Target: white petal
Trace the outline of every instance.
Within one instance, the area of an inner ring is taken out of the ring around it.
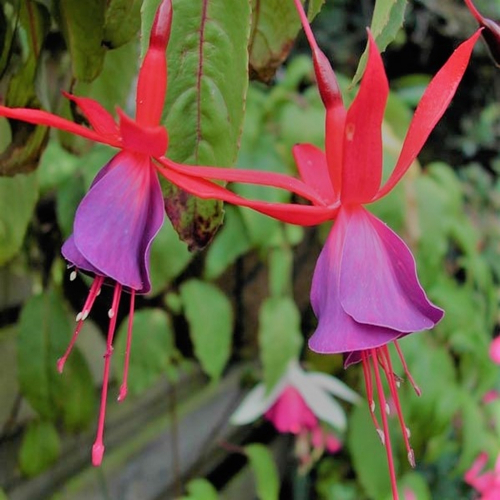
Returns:
[[[313,384],[344,400],[354,404],[358,403],[361,399],[359,395],[345,384],[335,377],[319,372],[311,372],[305,375],[310,379]]]
[[[346,426],[346,418],[344,410],[338,402],[323,389],[315,384],[305,372],[296,370],[291,377],[292,384],[299,390],[306,403],[316,416],[321,420],[331,425],[339,431],[343,431]]]
[[[267,410],[268,398],[265,397],[265,388],[264,384],[259,384],[253,388],[243,400],[239,406],[235,411],[230,418],[230,422],[234,425],[243,425],[251,422],[257,419]]]

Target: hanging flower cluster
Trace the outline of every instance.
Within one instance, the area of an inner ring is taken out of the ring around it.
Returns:
[[[324,151],[310,144],[299,144],[292,149],[301,179],[273,173],[184,165],[167,158],[168,132],[160,123],[167,89],[166,49],[169,39],[172,16],[171,0],[162,0],[155,16],[147,52],[138,75],[135,119],[118,109],[118,122],[96,100],[65,94],[79,107],[89,123],[88,128],[41,110],[0,108],[0,116],[53,127],[120,150],[97,175],[77,210],[72,234],[61,249],[72,270],[72,278],[80,271],[95,277],[86,302],[77,317],[77,325],[71,343],[57,365],[60,372],[103,285],[114,286],[104,364],[104,378],[97,434],[92,453],[93,464],[100,465],[104,451],[103,434],[111,355],[118,307],[123,290],[131,295],[130,316],[124,372],[119,401],[126,396],[135,295],[150,291],[149,262],[150,247],[164,220],[164,202],[158,175],[201,198],[214,198],[252,208],[282,221],[305,226],[335,221],[315,267],[311,290],[311,303],[319,324],[308,344],[313,351],[324,354],[343,353],[346,367],[362,362],[370,414],[387,453],[394,499],[398,497],[387,416],[390,409],[382,380],[383,375],[400,423],[410,465],[416,465],[398,396],[400,377],[394,373],[388,345],[393,344],[409,382],[420,393],[408,370],[398,341],[411,333],[432,328],[443,318],[443,310],[430,302],[418,280],[414,258],[403,240],[364,207],[388,194],[408,170],[453,97],[465,71],[479,31],[459,46],[432,80],[417,107],[396,164],[388,180],[382,185],[382,124],[389,88],[381,57],[370,31],[368,35],[368,62],[358,92],[350,107],[346,110],[333,68],[315,41],[300,0],[294,0],[312,52],[318,89],[326,111],[326,134]],[[325,424],[341,431],[345,425],[345,414],[332,395],[354,403],[359,397],[336,379],[317,373],[305,373],[295,362],[268,396],[262,385],[256,386],[233,417],[233,423],[248,423],[262,415],[281,432],[291,433],[307,443],[307,449],[336,450],[340,445]],[[218,184],[215,180],[258,184],[289,190],[311,204],[277,204],[245,199]],[[483,36],[499,36],[468,0],[467,5],[485,30]],[[381,414],[376,416],[376,400]]]

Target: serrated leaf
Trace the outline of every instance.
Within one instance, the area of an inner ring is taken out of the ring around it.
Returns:
[[[180,293],[184,308],[184,312],[190,327],[190,336],[194,346],[194,352],[206,374],[215,380],[219,378],[230,356],[233,324],[233,312],[229,299],[214,285],[193,279],[183,283],[180,288]]]
[[[111,48],[117,48],[129,42],[139,31],[141,24],[140,9],[141,11],[142,0],[108,0],[106,7],[103,40],[104,44]]]
[[[98,76],[102,69],[106,52],[102,44],[104,37],[105,7],[107,3],[100,0],[87,0],[83,2],[79,0],[58,0],[54,2],[55,15],[59,23],[71,56],[72,73],[75,79],[90,82]]]
[[[312,22],[323,6],[326,0],[309,0],[307,14],[309,22]]]
[[[172,31],[168,49],[169,79],[164,121],[168,128],[170,141],[167,155],[174,160],[190,164],[226,166],[230,168],[235,162],[243,119],[245,98],[247,89],[248,45],[250,22],[250,6],[247,0],[233,1],[229,10],[225,0],[190,2],[174,0]],[[165,189],[167,214],[181,237],[193,249],[202,248],[208,244],[222,221],[223,214],[220,202],[213,200],[200,200],[171,186]]]
[[[95,402],[91,374],[77,350],[70,356],[63,374],[57,373],[56,362],[65,350],[74,326],[68,316],[61,298],[55,291],[48,291],[41,295],[34,296],[27,301],[22,310],[19,325],[18,350],[18,375],[21,391],[31,405],[44,419],[51,420],[62,418],[70,428],[83,428],[92,416],[92,409]]]
[[[2,265],[14,256],[20,249],[38,197],[38,190],[36,174],[24,175],[21,174],[10,178],[5,177],[0,179],[0,265]]]
[[[219,498],[217,491],[211,483],[205,479],[199,479],[201,478],[192,480],[187,484],[186,489],[189,495],[181,498],[180,500],[218,500]]]
[[[268,82],[272,79],[277,69],[287,57],[292,47],[300,28],[300,19],[293,2],[280,0],[252,0],[253,13],[252,18],[252,28],[249,46],[252,77]],[[312,6],[312,13],[318,6]]]
[[[403,24],[405,11],[407,0],[376,0],[370,29],[375,40],[379,51],[383,52],[389,43],[393,41]],[[360,80],[365,68],[368,54],[368,48],[366,48],[360,59],[358,67],[352,83],[353,86]]]
[[[245,253],[250,249],[250,243],[241,216],[236,208],[230,206],[225,209],[226,212],[224,225],[217,235],[207,252],[205,263],[204,275],[206,279],[213,280],[220,276],[239,257]]]
[[[19,463],[21,471],[25,476],[32,477],[37,475],[50,467],[57,459],[60,453],[60,440],[54,425],[49,422],[43,421],[36,421],[29,424],[24,434],[19,454]]]
[[[166,374],[177,354],[175,347],[170,319],[166,313],[159,309],[143,309],[134,313],[132,345],[130,359],[128,386],[130,394],[139,394],[156,382],[161,376]],[[117,339],[114,346],[114,365],[117,378],[121,379],[127,338],[128,316],[121,323],[117,333]]]
[[[244,448],[246,454],[248,458],[256,479],[256,487],[259,500],[278,500],[279,496],[279,477],[277,468],[273,456],[267,447],[261,444],[252,444]]]
[[[165,221],[160,231],[154,240],[151,248],[150,273],[153,294],[158,294],[168,286],[187,266],[195,255],[189,251],[185,243],[181,241],[169,221]]]
[[[300,327],[300,314],[294,301],[288,297],[273,297],[268,299],[263,303],[259,312],[259,336],[260,356],[263,366],[263,378],[267,391],[271,390],[283,375],[287,368],[290,360],[296,358],[300,350],[303,342]]]

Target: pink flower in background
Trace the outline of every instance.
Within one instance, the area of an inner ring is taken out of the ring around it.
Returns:
[[[231,424],[244,425],[252,422],[263,416],[272,423],[278,432],[295,434],[296,438],[296,455],[307,467],[325,451],[336,453],[343,446],[334,432],[343,432],[346,427],[346,417],[343,409],[333,396],[339,397],[351,403],[358,403],[359,396],[336,378],[319,372],[305,372],[296,361],[291,361],[287,370],[273,390],[267,393],[264,384],[259,384],[251,390],[231,417]]]
[[[474,488],[480,495],[477,500],[496,500],[500,499],[500,455],[497,457],[494,469],[484,472],[482,472],[488,461],[488,455],[485,453],[481,453],[476,459],[470,469],[466,471],[464,478],[465,482]]]
[[[490,343],[489,354],[492,361],[497,364],[500,364],[500,336],[498,336]]]
[[[287,433],[298,434],[301,432],[314,429],[318,426],[318,419],[309,407],[300,393],[292,384],[285,387],[271,406],[263,415],[266,419],[273,423],[274,427],[281,433]]]

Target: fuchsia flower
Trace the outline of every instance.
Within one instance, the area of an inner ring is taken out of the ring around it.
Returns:
[[[359,396],[336,378],[319,372],[305,372],[294,359],[289,365],[287,370],[271,392],[267,395],[264,384],[258,384],[246,397],[230,419],[234,425],[245,425],[263,416],[272,423],[278,432],[295,434],[296,438],[296,454],[304,465],[311,465],[311,448],[316,459],[326,450],[331,453],[338,452],[342,445],[338,438],[328,427],[342,433],[346,426],[345,412],[333,396],[337,396],[351,403],[358,403]]]
[[[386,410],[391,410],[384,393],[380,369],[384,372],[402,430],[410,464],[415,465],[414,454],[409,442],[409,432],[404,422],[397,391],[400,379],[394,374],[387,344],[393,342],[408,378],[418,394],[420,393],[410,374],[397,341],[409,333],[433,328],[443,317],[443,311],[430,302],[418,280],[414,258],[405,243],[388,227],[365,209],[364,205],[377,201],[391,191],[409,168],[452,99],[464,73],[480,30],[459,46],[427,87],[414,114],[399,157],[390,177],[382,187],[382,138],[381,129],[389,88],[381,57],[370,32],[368,61],[358,93],[348,110],[344,106],[335,74],[326,57],[317,45],[300,1],[295,0],[313,55],[314,67],[320,94],[326,109],[326,139],[324,152],[309,143],[294,146],[293,152],[301,178],[307,188],[300,186],[300,191],[314,206],[298,206],[300,212],[287,208],[295,205],[258,205],[257,210],[287,222],[303,225],[318,224],[327,220],[336,220],[316,265],[311,289],[311,302],[319,324],[309,343],[311,349],[320,353],[344,353],[346,366],[362,361],[372,419],[386,448],[394,499],[398,497]],[[188,167],[169,164],[171,169],[194,176],[216,178],[242,182],[254,182],[284,187],[283,183],[275,185],[266,172],[233,171],[232,179],[209,167]],[[374,384],[377,390],[381,410],[382,430],[375,415]],[[204,191],[198,189],[197,194],[204,197],[216,196],[212,185]],[[219,194],[219,198],[240,205],[237,198]],[[283,213],[274,212],[281,207],[287,210]]]
[[[481,472],[488,461],[488,455],[485,453],[481,453],[476,459],[470,469],[465,474],[464,478],[465,482],[474,488],[480,495],[477,500],[498,500],[500,497],[500,455],[497,457],[494,469],[486,472]]]

